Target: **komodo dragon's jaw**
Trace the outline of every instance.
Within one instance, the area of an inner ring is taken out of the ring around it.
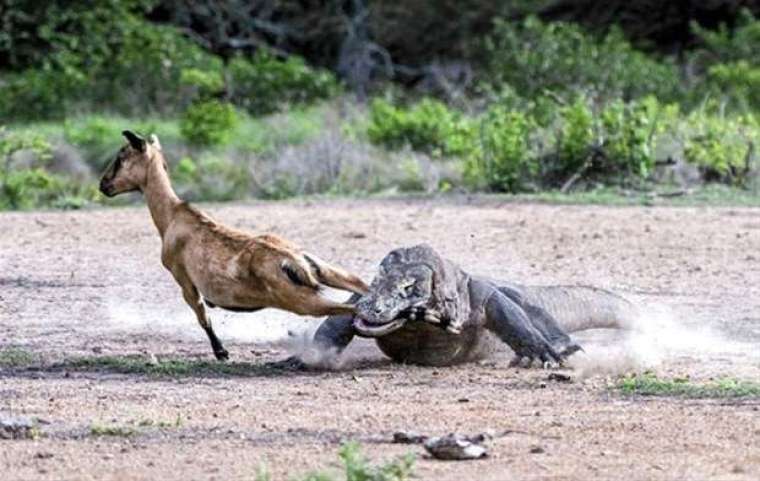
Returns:
[[[431,299],[433,271],[428,267],[423,265],[402,265],[396,266],[386,266],[382,275],[377,277],[370,287],[369,292],[362,297],[356,304],[356,313],[353,323],[355,329],[359,335],[366,337],[377,337],[384,336],[400,328],[407,322],[413,320],[426,320],[421,316],[416,316],[416,310],[427,305]]]

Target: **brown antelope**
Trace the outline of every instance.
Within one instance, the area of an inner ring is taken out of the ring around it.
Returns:
[[[184,299],[193,310],[201,327],[205,330],[217,360],[228,359],[228,353],[214,332],[201,299],[210,307],[218,307],[234,311],[252,312],[267,307],[275,307],[303,315],[321,316],[352,313],[354,309],[352,304],[332,302],[318,295],[321,284],[356,293],[365,293],[368,287],[361,279],[306,252],[290,242],[274,235],[254,235],[219,224],[201,211],[178,198],[171,185],[165,160],[157,137],[153,134],[148,141],[130,131],[123,131],[128,143],[120,149],[101,179],[100,191],[108,197],[131,191],[142,191],[162,241],[161,263],[170,271],[181,288]]]

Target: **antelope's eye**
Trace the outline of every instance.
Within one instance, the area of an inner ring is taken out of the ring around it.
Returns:
[[[406,296],[413,294],[415,291],[415,285],[416,284],[412,283],[410,284],[409,284],[404,287],[404,292]]]

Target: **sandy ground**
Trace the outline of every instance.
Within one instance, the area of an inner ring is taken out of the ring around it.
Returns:
[[[507,368],[507,352],[492,362],[448,368],[427,368],[389,364],[370,342],[356,343],[343,370],[309,372],[265,371],[260,365],[287,355],[270,344],[292,331],[313,328],[315,322],[272,310],[252,314],[210,313],[234,361],[251,363],[251,373],[170,379],[50,367],[58,361],[84,356],[154,355],[158,358],[211,359],[210,347],[170,276],[159,263],[159,239],[144,206],[88,212],[0,213],[0,350],[18,346],[41,356],[45,363],[39,370],[0,368],[0,413],[41,418],[43,436],[36,440],[0,441],[2,480],[177,479],[253,480],[262,464],[279,480],[336,464],[336,451],[343,440],[356,439],[372,459],[386,459],[411,451],[418,454],[417,478],[438,480],[604,479],[753,480],[760,478],[760,401],[629,398],[610,388],[617,373],[649,367],[663,375],[705,380],[723,375],[760,381],[760,209],[560,206],[503,203],[486,199],[442,200],[330,201],[203,206],[218,219],[244,229],[281,233],[323,257],[371,279],[378,261],[392,248],[426,241],[471,272],[532,283],[582,283],[615,289],[639,301],[650,313],[644,320],[646,334],[627,341],[602,333],[584,337],[587,354],[576,359],[570,384],[548,381],[546,370]],[[424,457],[422,447],[391,444],[388,440],[396,430],[413,430],[428,434],[493,432],[487,460],[444,463]],[[136,427],[138,433],[130,437],[90,435],[92,424]]]

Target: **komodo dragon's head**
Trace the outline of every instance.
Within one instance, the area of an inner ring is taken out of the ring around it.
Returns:
[[[458,292],[458,283],[464,274],[457,268],[440,257],[430,246],[424,244],[406,248],[401,248],[391,251],[381,262],[378,274],[373,281],[368,292],[357,302],[354,326],[360,335],[370,337],[384,336],[404,326],[409,320],[407,316],[413,308],[422,307],[435,310],[452,319],[456,319],[460,313],[462,301],[466,303],[468,299]]]

